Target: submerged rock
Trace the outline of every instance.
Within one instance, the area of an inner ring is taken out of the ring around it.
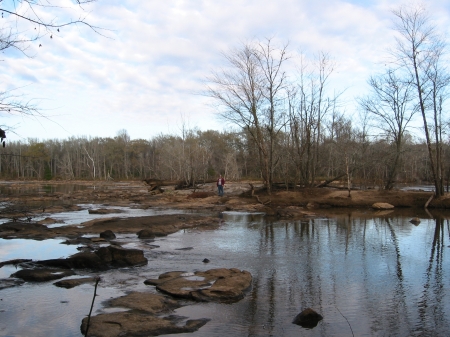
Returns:
[[[252,284],[252,275],[247,271],[242,271],[234,268],[228,269],[223,268],[219,269],[213,269],[203,272],[188,273],[179,271],[161,274],[158,279],[148,279],[144,283],[150,285],[155,285],[158,290],[176,297],[192,299],[198,301],[212,301],[228,303],[236,302],[244,298],[246,290],[249,290]]]
[[[0,290],[7,288],[18,286],[23,284],[24,282],[23,280],[14,278],[9,278],[7,279],[0,279]]]
[[[119,209],[111,209],[101,208],[99,209],[89,209],[88,212],[90,214],[99,214],[103,215],[106,214],[123,213],[123,211]]]
[[[297,315],[294,319],[292,323],[295,324],[299,325],[305,328],[314,328],[323,317],[311,308],[307,308]]]
[[[34,282],[44,282],[63,278],[64,277],[70,276],[75,274],[73,271],[65,269],[57,269],[43,268],[41,269],[23,269],[11,275],[11,277],[19,278],[25,281]]]

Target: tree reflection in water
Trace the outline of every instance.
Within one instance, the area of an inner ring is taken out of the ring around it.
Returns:
[[[266,221],[258,225],[252,224],[251,229],[259,231],[259,241],[255,255],[259,262],[252,263],[254,280],[249,309],[246,313],[249,320],[247,335],[257,336],[261,326],[268,335],[295,335],[294,330],[287,325],[289,320],[304,308],[311,307],[323,315],[325,320],[307,334],[312,336],[351,335],[347,320],[356,335],[409,336],[446,336],[450,328],[448,315],[450,307],[447,292],[449,281],[444,279],[443,265],[445,241],[444,234],[444,219],[424,220],[418,227],[410,223],[411,217],[395,215],[361,217],[351,212],[326,219],[314,219],[292,222],[274,222]],[[434,228],[434,235],[430,236],[430,228]],[[281,312],[290,316],[281,317]]]

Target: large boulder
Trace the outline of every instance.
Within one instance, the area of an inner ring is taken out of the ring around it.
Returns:
[[[171,272],[160,275],[158,279],[148,279],[144,283],[150,285],[155,285],[158,290],[176,297],[192,299],[198,301],[212,301],[228,303],[236,302],[244,298],[246,292],[251,288],[252,282],[252,275],[247,271],[243,271],[234,268],[228,269],[223,268],[219,269],[212,269],[205,272],[185,273],[187,272]]]

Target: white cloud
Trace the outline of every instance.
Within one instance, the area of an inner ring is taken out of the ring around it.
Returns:
[[[126,1],[98,1],[87,7],[89,22],[93,25],[110,29],[102,33],[110,38],[98,35],[85,26],[67,26],[51,37],[47,35],[38,43],[33,43],[30,48],[35,58],[26,58],[17,53],[5,52],[0,63],[0,88],[4,89],[24,86],[22,93],[41,99],[40,104],[51,116],[51,121],[8,118],[7,124],[21,123],[17,131],[22,137],[59,138],[82,135],[114,137],[119,129],[126,129],[132,138],[149,138],[158,134],[177,130],[175,126],[181,124],[181,115],[188,116],[191,127],[220,129],[221,123],[216,120],[207,98],[193,94],[204,90],[204,80],[212,70],[222,65],[223,61],[220,52],[236,47],[247,40],[271,37],[280,44],[288,43],[292,54],[303,52],[310,57],[320,51],[328,52],[338,63],[332,84],[340,91],[347,88],[347,101],[351,102],[351,97],[361,91],[369,75],[382,68],[386,48],[392,43],[391,18],[390,9],[398,5],[398,1],[289,0],[265,1],[218,0],[214,1],[144,1],[130,0]],[[450,9],[444,0],[434,0],[427,3],[443,29],[447,29]],[[79,14],[64,8],[62,18],[77,18]],[[44,13],[54,19],[54,13]]]

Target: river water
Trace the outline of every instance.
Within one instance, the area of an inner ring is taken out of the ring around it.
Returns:
[[[198,332],[173,336],[412,336],[448,336],[450,329],[450,255],[449,216],[430,217],[426,214],[419,214],[422,223],[415,225],[408,221],[417,214],[392,213],[380,216],[370,211],[344,210],[318,218],[299,221],[271,221],[262,214],[227,212],[218,215],[224,221],[219,229],[206,231],[181,231],[151,242],[139,241],[134,234],[118,237],[129,247],[144,249],[149,264],[144,267],[113,270],[102,274],[94,309],[95,314],[114,310],[103,307],[102,301],[125,294],[128,290],[156,292],[153,286],[146,286],[143,281],[168,271],[181,270],[189,272],[217,268],[236,268],[248,270],[253,275],[253,287],[242,301],[231,304],[205,303],[191,303],[176,310],[175,314],[192,318],[211,318]],[[60,289],[50,282],[42,284],[25,283],[21,286],[0,290],[0,336],[40,336],[79,337],[81,320],[88,314],[93,294],[93,285],[87,284],[71,289]],[[35,241],[29,240],[0,240],[0,261],[16,258],[42,259],[68,256],[76,252],[76,247],[60,245],[58,240]],[[293,317],[309,306],[325,317],[314,329],[308,329],[292,324]],[[7,277],[16,270],[8,265],[0,269],[0,278]],[[211,262],[205,265],[202,261],[207,257]]]

